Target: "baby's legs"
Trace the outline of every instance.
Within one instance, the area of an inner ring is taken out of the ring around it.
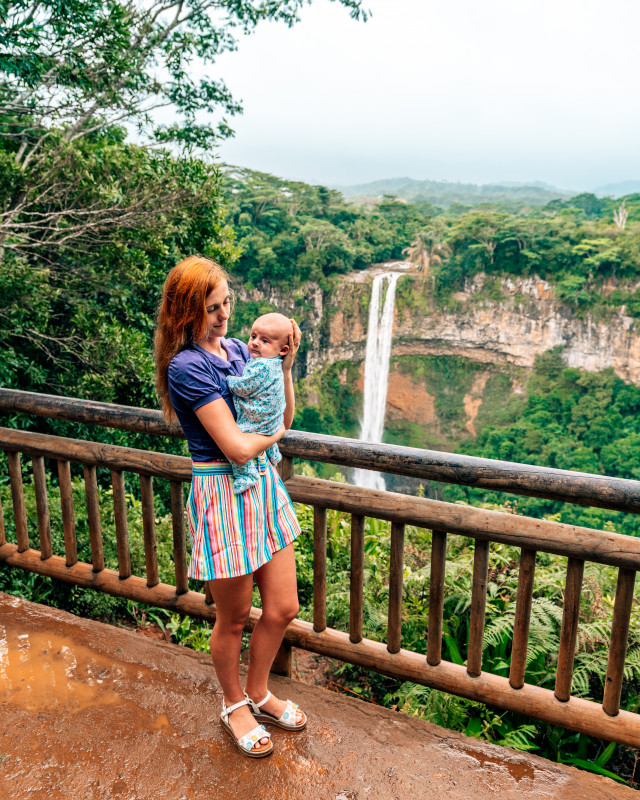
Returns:
[[[265,451],[267,456],[273,464],[278,464],[282,460],[282,456],[279,449],[277,444],[274,444]]]
[[[243,464],[239,465],[232,462],[231,464],[234,476],[233,489],[234,494],[240,494],[258,482],[259,476],[255,460],[252,459]]]

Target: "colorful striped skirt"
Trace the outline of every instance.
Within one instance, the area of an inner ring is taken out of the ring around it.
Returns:
[[[192,483],[187,505],[188,518],[192,549],[188,576],[203,581],[221,578],[235,577],[251,573],[272,559],[273,554],[295,540],[300,532],[300,527],[289,496],[277,471],[265,455],[261,454],[258,459],[259,482],[237,496],[233,492],[233,475],[230,463],[226,461],[193,462]]]

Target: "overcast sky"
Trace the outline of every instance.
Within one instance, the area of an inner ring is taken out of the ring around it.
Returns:
[[[479,183],[507,181],[544,181],[562,188],[584,190],[604,184],[640,178],[640,105],[638,101],[640,0],[442,0],[368,0],[373,17],[366,23],[351,21],[347,9],[326,0],[317,0],[302,13],[302,22],[292,28],[269,23],[240,41],[239,51],[220,57],[214,68],[244,105],[244,115],[230,119],[237,136],[220,147],[219,154],[224,161],[286,177],[327,184],[351,184],[398,176]]]

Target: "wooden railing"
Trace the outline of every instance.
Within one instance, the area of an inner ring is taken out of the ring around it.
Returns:
[[[297,619],[287,628],[286,643],[402,678],[598,737],[640,748],[640,715],[619,709],[635,578],[640,566],[640,538],[433,500],[367,489],[293,474],[294,457],[601,507],[632,513],[640,512],[640,482],[409,448],[367,444],[354,440],[290,431],[280,445],[284,456],[280,471],[293,500],[314,508],[314,572],[313,623]],[[0,563],[209,620],[216,618],[211,596],[188,590],[183,485],[191,480],[191,461],[184,457],[0,427],[0,448],[7,453],[17,542],[7,542],[0,509]],[[619,568],[603,704],[571,696],[583,572],[585,560]],[[554,691],[524,683],[536,559],[538,551],[568,557],[564,605]],[[481,670],[490,542],[506,543],[521,549],[509,678]],[[182,436],[181,430],[167,428],[159,412],[1,389],[0,414],[27,413],[167,436]],[[475,540],[467,666],[446,662],[441,658],[447,535],[460,534]],[[426,656],[402,648],[401,626],[403,591],[404,534],[406,524],[432,530],[432,543]],[[386,644],[363,637],[364,517],[391,521],[390,570]],[[326,572],[327,508],[351,513],[350,625],[348,633],[326,627]],[[159,582],[156,552],[153,478],[170,481],[175,573],[175,585]],[[131,575],[123,473],[139,473],[147,577]],[[111,470],[118,563],[117,571],[105,567],[96,475],[97,467]],[[92,563],[78,561],[69,461],[83,464]],[[52,553],[44,458],[57,461],[65,556]],[[32,458],[40,550],[30,549],[20,453]],[[260,616],[260,609],[251,609],[249,630]]]

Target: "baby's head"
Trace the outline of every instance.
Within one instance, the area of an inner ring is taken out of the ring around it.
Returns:
[[[279,313],[268,313],[256,319],[253,324],[248,344],[249,350],[252,358],[272,358],[285,355],[289,350],[288,337],[292,330],[291,320]]]

